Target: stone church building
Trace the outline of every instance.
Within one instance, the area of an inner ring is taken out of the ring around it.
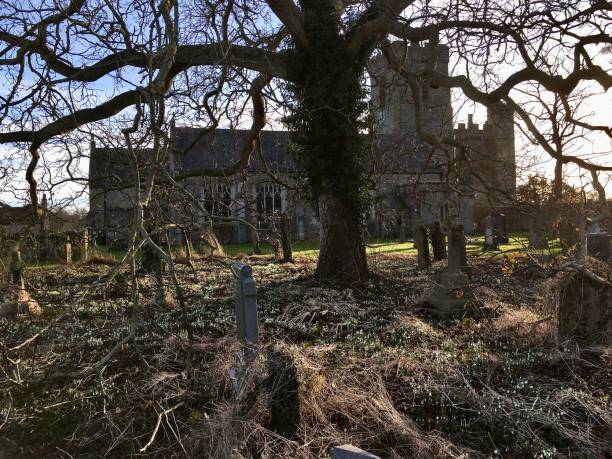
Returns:
[[[451,137],[469,147],[467,166],[457,169],[454,180],[449,181],[449,166],[456,154],[455,150],[433,148],[418,138],[414,107],[409,87],[380,56],[371,61],[369,72],[371,81],[371,114],[375,122],[375,133],[369,160],[371,182],[372,206],[365,218],[368,237],[395,237],[409,233],[416,220],[428,225],[437,220],[443,222],[450,216],[458,216],[469,233],[482,216],[509,203],[516,187],[513,113],[501,105],[487,111],[487,122],[481,126],[474,124],[471,115],[466,122],[454,127],[450,88],[428,88],[424,97],[423,118],[425,129],[441,136]],[[254,151],[244,174],[215,178],[198,176],[196,171],[225,168],[236,162],[248,135],[246,130],[217,129],[211,132],[189,127],[173,127],[171,131],[172,146],[166,165],[174,177],[194,175],[179,181],[199,202],[186,210],[167,197],[164,212],[170,221],[203,227],[211,218],[217,235],[223,243],[242,243],[250,241],[252,232],[247,222],[261,230],[262,235],[276,231],[278,214],[285,213],[290,216],[292,237],[299,240],[318,238],[319,227],[316,209],[294,192],[291,185],[299,169],[289,152],[290,132],[262,130],[260,151]],[[133,213],[134,169],[126,149],[97,146],[92,141],[90,156],[90,224],[100,243],[125,246]],[[430,59],[430,52],[423,46],[396,44],[396,53],[404,55],[407,69],[421,69]],[[438,46],[436,63],[438,71],[448,74],[449,53],[446,47]],[[137,150],[139,169],[145,170],[151,149]]]

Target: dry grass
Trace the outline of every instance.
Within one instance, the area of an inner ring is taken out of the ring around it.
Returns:
[[[82,266],[66,271],[27,272],[29,285],[46,312],[39,320],[0,321],[0,359],[2,406],[0,413],[0,450],[12,457],[50,457],[66,451],[74,457],[117,457],[312,458],[326,457],[331,446],[348,442],[386,458],[425,457],[605,457],[612,441],[612,353],[609,348],[587,349],[557,346],[554,323],[546,309],[548,287],[539,273],[502,260],[473,267],[476,296],[495,313],[486,317],[441,321],[416,308],[419,300],[431,285],[427,275],[416,271],[413,258],[377,255],[373,264],[377,277],[361,289],[337,289],[312,283],[313,259],[297,257],[293,264],[276,264],[265,258],[251,258],[258,284],[262,348],[237,397],[228,373],[239,348],[233,336],[233,276],[213,262],[198,262],[196,274],[182,265],[179,274],[189,307],[187,311],[196,339],[189,344],[178,306],[153,302],[156,287],[150,278],[142,279],[140,316],[130,307],[128,283],[120,276],[103,288],[91,288],[93,280],[105,271],[102,265]],[[127,334],[136,316],[138,327],[134,339],[124,345],[99,374],[83,378],[62,376],[92,365]],[[11,350],[66,311],[71,312],[28,346]],[[89,289],[84,303],[70,311],[70,292]]]

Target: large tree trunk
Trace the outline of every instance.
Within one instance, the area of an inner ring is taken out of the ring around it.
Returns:
[[[355,215],[355,206],[351,205],[328,191],[320,194],[318,201],[319,213],[321,226],[320,237],[320,251],[317,268],[317,275],[322,280],[337,282],[365,282],[368,277],[368,272],[363,230],[363,226],[360,215]]]

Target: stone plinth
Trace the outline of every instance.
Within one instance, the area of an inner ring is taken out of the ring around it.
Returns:
[[[443,272],[440,277],[440,282],[435,288],[429,301],[440,314],[449,316],[456,315],[462,315],[465,311],[465,306],[469,298],[471,298],[471,291],[469,285],[469,277],[464,273],[460,271],[456,272]]]

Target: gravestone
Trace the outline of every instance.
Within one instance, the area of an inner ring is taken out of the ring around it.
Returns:
[[[281,217],[281,237],[283,256],[283,262],[293,262],[291,240],[291,234],[290,227],[291,221],[290,217],[286,213],[282,213],[280,219]]]
[[[530,217],[528,241],[529,239],[529,248],[538,249],[544,249],[548,248],[548,240],[546,232],[542,219],[534,216]]]
[[[612,254],[610,242],[610,235],[606,232],[599,232],[595,233],[591,233],[587,235],[587,249],[588,255],[597,258],[601,260],[608,260]]]
[[[273,252],[274,259],[278,261],[279,259],[280,261],[281,246],[280,241],[277,239],[272,239],[271,243],[271,247]]]
[[[579,272],[572,272],[567,274],[562,278],[558,309],[558,333],[560,340],[570,339],[583,346],[598,345],[608,346],[612,344],[612,287],[601,283]]]
[[[434,260],[440,261],[446,259],[446,238],[442,230],[441,222],[435,221],[431,233],[431,241],[433,250],[433,254]]]
[[[417,250],[417,264],[419,269],[426,269],[430,267],[431,263],[427,233],[425,226],[420,224],[415,227],[415,233],[414,238],[415,246]]]
[[[232,264],[232,270],[237,277],[236,288],[235,309],[238,339],[244,347],[244,357],[247,362],[252,361],[256,353],[258,341],[257,297],[256,283],[252,276],[252,267],[237,261]]]
[[[446,270],[441,273],[439,282],[434,289],[430,298],[430,302],[440,315],[447,316],[462,315],[465,311],[465,306],[468,300],[473,297],[469,284],[469,280],[468,275],[464,272],[467,267],[465,244],[465,236],[463,232],[463,225],[455,223],[451,225],[449,233],[448,246],[448,266]]]
[[[333,447],[331,450],[331,455],[332,459],[380,459],[380,457],[360,449],[352,445],[340,445],[342,446]]]
[[[498,244],[509,244],[509,239],[507,231],[506,215],[502,213],[498,213],[495,218],[495,225],[497,240]]]
[[[84,262],[88,260],[89,256],[89,231],[87,228],[83,231],[82,242],[81,261],[83,261]]]
[[[485,217],[484,224],[484,234],[485,238],[484,243],[484,251],[491,250],[498,250],[498,246],[496,238],[495,229],[495,221],[494,217],[489,215],[489,216]]]
[[[10,267],[12,284],[21,289],[25,289],[25,284],[23,276],[23,263],[20,250],[17,244],[13,249],[11,253],[11,258]]]
[[[36,300],[30,297],[25,287],[25,281],[23,275],[23,268],[24,266],[19,246],[17,243],[11,253],[11,259],[10,266],[12,286],[7,297],[0,300],[0,317],[12,318],[22,314],[28,313],[33,316],[38,316],[42,313],[42,309]],[[1,302],[5,299],[9,300],[5,302]]]
[[[68,265],[72,264],[72,245],[71,240],[69,235],[66,235],[66,238],[64,246],[64,262],[67,266]]]

